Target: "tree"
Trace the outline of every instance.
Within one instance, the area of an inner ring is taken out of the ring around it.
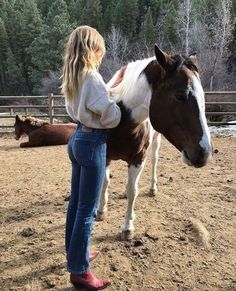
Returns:
[[[68,13],[66,3],[62,0],[55,0],[52,4],[49,10],[48,14],[46,18],[46,22],[43,26],[40,34],[33,42],[29,49],[29,52],[32,57],[33,64],[31,72],[32,77],[34,81],[37,85],[36,88],[39,88],[43,77],[46,77],[49,71],[55,71],[59,70],[62,66],[62,62],[66,40],[69,34],[73,28],[70,22],[70,17]]]
[[[8,49],[7,58],[7,64],[6,77],[7,83],[6,94],[9,95],[20,95],[24,94],[24,79],[21,72],[22,72],[22,70],[20,66],[18,66],[16,62],[13,54],[10,48]]]
[[[138,9],[137,0],[120,0],[117,4],[116,9],[115,22],[116,26],[120,29],[124,36],[130,39],[134,37],[136,33],[137,29],[137,23]]]
[[[189,55],[189,46],[190,30],[190,26],[192,23],[192,15],[193,5],[192,0],[183,0],[179,8],[178,19],[180,30],[180,34],[182,37],[182,45],[184,48],[185,54],[188,55]]]
[[[179,1],[177,0],[173,0],[173,1],[165,5],[165,13],[163,19],[162,27],[159,27],[158,33],[163,34],[163,43],[164,49],[166,48],[170,51],[176,50],[180,45],[180,40],[178,32],[178,23],[177,18],[178,20],[178,15]]]
[[[102,25],[102,7],[100,1],[101,0],[87,0],[85,5],[83,8],[80,18],[80,23],[84,25],[89,25],[97,29],[98,29],[101,33],[103,28]]]
[[[4,22],[2,18],[0,18],[0,40],[1,38],[0,47],[0,95],[5,95],[6,93],[7,82],[6,78],[7,64],[7,58],[8,50],[9,46],[7,33],[5,27]]]
[[[141,30],[140,37],[142,42],[148,47],[152,44],[154,45],[155,39],[155,28],[153,24],[152,12],[150,6],[145,16],[144,22],[142,27]]]
[[[209,89],[212,90],[213,88],[213,82],[215,70],[218,60],[223,57],[228,45],[232,39],[233,31],[235,20],[235,18],[233,22],[231,17],[232,1],[230,0],[219,0],[216,6],[215,12],[216,16],[215,20],[214,18],[214,23],[212,23],[211,28],[212,38],[212,42],[211,44],[215,54],[213,63],[211,73]]]

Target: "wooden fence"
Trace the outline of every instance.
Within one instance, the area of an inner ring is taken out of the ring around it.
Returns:
[[[32,116],[40,118],[45,118],[49,119],[50,123],[53,124],[55,119],[66,118],[69,116],[66,114],[63,96],[59,95],[54,95],[51,93],[46,96],[0,96],[0,101],[6,101],[10,103],[9,101],[26,100],[28,104],[4,105],[0,105],[0,118],[10,118],[14,119],[16,114],[32,115]],[[228,111],[224,110],[210,111],[206,110],[207,117],[212,116],[220,116],[218,115],[227,116],[234,116],[234,120],[236,120],[236,91],[214,91],[210,92],[205,92],[206,100],[211,99],[216,99],[217,95],[221,97],[222,101],[207,101],[206,105],[208,109],[208,105],[217,105],[222,109],[226,106],[230,105],[233,110]],[[223,122],[208,122],[208,124],[213,125],[221,125],[228,124],[226,120]],[[2,126],[0,122],[0,128],[10,128],[14,125],[3,125]],[[55,104],[55,101],[61,99],[63,104]],[[35,100],[39,101],[39,105],[29,104],[35,102]],[[64,113],[57,113],[59,108]],[[232,101],[226,101],[229,96]],[[37,111],[34,112],[29,112],[33,109]],[[235,122],[230,124],[236,124]]]

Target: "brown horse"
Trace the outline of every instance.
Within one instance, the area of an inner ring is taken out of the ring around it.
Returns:
[[[14,127],[15,127],[15,137],[18,141],[24,133],[28,135],[29,141],[20,144],[20,147],[34,147],[41,146],[56,145],[60,145],[67,144],[71,136],[75,130],[77,125],[73,123],[63,124],[50,124],[47,122],[29,116],[24,118],[20,116],[16,115]]]
[[[205,116],[205,104],[204,93],[199,76],[196,61],[196,55],[185,56],[181,55],[171,55],[167,54],[155,46],[155,57],[136,61],[129,64],[117,72],[107,85],[111,95],[121,108],[122,116],[119,126],[111,130],[108,139],[107,162],[107,170],[98,213],[98,217],[102,220],[107,209],[109,176],[109,165],[111,160],[121,159],[127,162],[128,166],[128,182],[126,190],[126,194],[128,199],[128,207],[125,218],[125,222],[122,234],[125,239],[131,239],[134,229],[134,206],[135,200],[138,195],[138,183],[140,175],[143,169],[146,157],[146,152],[151,143],[154,133],[154,129],[164,135],[182,154],[184,163],[197,168],[205,166],[212,153],[212,148],[210,135]]]

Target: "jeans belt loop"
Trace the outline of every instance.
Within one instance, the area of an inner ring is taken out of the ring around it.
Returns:
[[[81,131],[86,132],[92,132],[93,130],[93,129],[84,125],[81,125]]]

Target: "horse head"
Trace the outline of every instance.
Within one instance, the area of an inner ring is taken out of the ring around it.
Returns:
[[[22,135],[24,132],[22,125],[22,124],[24,121],[25,120],[21,117],[23,116],[17,115],[15,117],[15,122],[14,126],[15,130],[15,139],[18,140],[19,140]]]
[[[163,134],[183,155],[184,162],[195,167],[201,167],[205,165],[212,154],[212,147],[210,135],[205,115],[205,100],[204,93],[199,76],[196,61],[196,55],[194,54],[188,57],[180,55],[168,55],[155,45],[155,51],[157,63],[156,64],[156,74],[160,77],[152,84],[153,90],[149,109],[150,121],[155,130]],[[154,70],[152,75],[155,75]]]

